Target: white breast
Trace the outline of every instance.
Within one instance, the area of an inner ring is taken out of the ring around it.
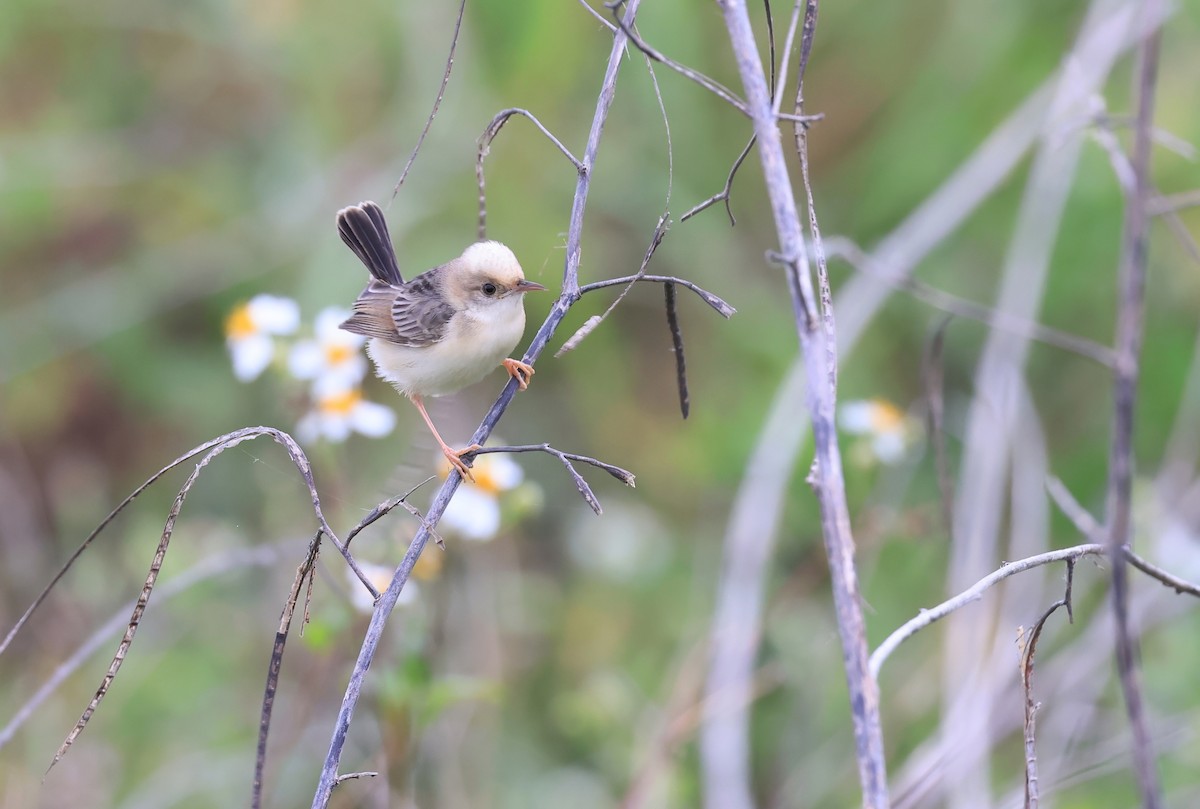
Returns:
[[[437,396],[448,395],[478,381],[499,365],[515,347],[523,334],[525,322],[522,296],[515,295],[488,306],[485,311],[471,310],[458,312],[451,320],[445,337],[437,343],[422,347],[400,346],[375,337],[370,340],[367,349],[379,376],[392,384],[404,395]]]

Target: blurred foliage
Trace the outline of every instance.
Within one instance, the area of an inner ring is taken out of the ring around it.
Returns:
[[[456,256],[475,235],[474,142],[496,110],[525,106],[577,154],[583,148],[611,38],[577,2],[470,2],[443,107],[407,182],[386,205],[441,81],[456,4],[311,1],[177,4],[11,0],[0,5],[0,629],[7,630],[74,547],[128,491],[189,447],[243,425],[295,426],[304,404],[278,381],[235,382],[223,344],[222,321],[233,306],[260,291],[296,297],[306,314],[354,300],[365,274],[334,233],[334,211],[364,198],[384,203],[406,273]],[[449,543],[442,572],[394,616],[352,730],[343,769],[381,771],[380,779],[345,784],[337,806],[611,807],[647,767],[654,806],[697,806],[702,797],[693,727],[656,753],[701,672],[728,511],[776,389],[798,352],[780,272],[762,259],[775,237],[753,155],[734,182],[732,229],[719,206],[671,228],[651,268],[693,279],[739,308],[727,323],[686,293],[679,298],[692,390],[692,418],[679,422],[670,342],[658,289],[636,288],[600,329],[560,360],[551,352],[616,292],[599,292],[577,305],[499,429],[511,443],[543,442],[617,463],[637,473],[636,491],[586,469],[606,512],[594,518],[552,457],[518,459],[544,492],[544,509],[487,544]],[[163,579],[243,547],[279,544],[279,561],[206,580],[151,607],[112,692],[68,757],[41,781],[53,752],[100,682],[114,634],[0,751],[0,807],[242,805],[250,788],[261,691],[278,614],[313,523],[301,481],[279,448],[258,441],[227,452],[203,475],[183,510]],[[896,226],[1056,67],[1085,14],[1083,3],[913,3],[826,3],[805,85],[808,109],[826,116],[811,132],[811,158],[822,229],[869,247]],[[797,474],[768,584],[762,696],[754,711],[754,778],[765,806],[850,806],[858,801],[852,743],[814,500]],[[674,148],[668,165],[663,120],[642,58],[626,58],[595,170],[583,241],[583,281],[634,272],[665,203],[675,217],[719,189],[750,128],[743,118],[668,69],[656,67]],[[942,595],[947,544],[930,453],[918,451],[904,466],[847,468],[872,643]],[[139,498],[69,575],[0,663],[0,722],[6,722],[68,655],[135,597],[183,469]],[[293,635],[285,658],[267,771],[268,806],[305,805],[366,620],[350,606],[338,557],[325,549],[306,636]],[[1105,153],[1088,143],[1057,244],[1041,319],[1103,343],[1110,340],[1122,201]],[[493,145],[487,166],[490,235],[510,244],[533,279],[557,289],[575,173],[528,123],[515,118]],[[1158,469],[1191,363],[1200,295],[1196,266],[1160,222],[1153,233],[1137,455],[1143,470]],[[1027,367],[1053,470],[1094,512],[1102,505],[1109,419],[1109,376],[1089,360],[1035,344]],[[374,380],[369,395],[396,406],[402,423],[390,438],[311,448],[317,482],[336,530],[430,474],[435,452],[415,412]],[[919,405],[924,343],[942,313],[898,292],[843,363],[841,396]],[[921,280],[984,304],[992,302],[1023,186],[1025,165],[917,270]],[[1189,712],[1162,761],[1169,788],[1197,790],[1195,614],[1147,638],[1149,704]],[[939,654],[935,629],[905,646],[885,674],[885,738],[899,763],[937,727]],[[638,27],[654,46],[734,87],[739,86],[717,5],[647,0]],[[1180,138],[1200,142],[1198,5],[1183,2],[1166,29],[1157,122]],[[952,465],[985,326],[961,319],[950,326],[944,359]],[[1112,765],[1085,778],[1068,772],[1060,806],[1127,806],[1133,798],[1127,771]],[[502,383],[500,374],[433,408],[447,439],[467,437]],[[363,557],[394,566],[415,526],[399,511],[355,541]],[[1200,186],[1197,164],[1158,149],[1154,177],[1164,194]],[[1080,612],[1103,610],[1102,575],[1080,566]],[[1105,94],[1114,115],[1128,111],[1129,59],[1123,60]],[[995,752],[1007,786],[1020,772],[1019,743]],[[1068,522],[1053,515],[1055,544],[1079,541]],[[530,296],[529,323],[540,323],[552,300]],[[1180,212],[1193,238],[1200,236],[1200,213]],[[1119,696],[1109,688],[1104,708],[1119,713]],[[835,288],[854,273],[834,263]]]

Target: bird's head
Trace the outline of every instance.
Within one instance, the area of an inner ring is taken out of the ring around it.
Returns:
[[[509,306],[520,307],[523,294],[532,291],[545,290],[541,284],[526,280],[522,269],[514,254],[507,246],[495,241],[483,241],[470,245],[453,264],[447,276],[450,294],[464,303],[467,307],[491,309],[504,302]]]

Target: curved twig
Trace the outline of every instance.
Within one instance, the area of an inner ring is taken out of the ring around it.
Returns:
[[[490,150],[490,145],[510,118],[517,115],[527,118],[545,135],[572,164],[578,173],[583,174],[588,170],[582,162],[528,110],[521,108],[507,108],[497,113],[487,125],[478,140],[475,169],[479,196],[478,240],[486,239],[486,199],[484,169],[484,161]]]
[[[258,427],[242,429],[226,435],[223,441],[214,445],[210,441],[208,450],[182,485],[169,511],[161,536],[140,594],[133,609],[124,635],[100,684],[85,710],[56,752],[47,771],[60,761],[86,726],[113,682],[133,641],[157,579],[174,531],[175,524],[188,495],[202,471],[218,456],[230,448],[263,435],[267,435],[284,447],[293,463],[301,472],[311,496],[315,513],[320,525],[310,553],[315,560],[321,533],[325,533],[339,547],[358,576],[367,584],[365,576],[329,527],[320,507],[320,502],[307,458],[291,436],[273,428]]]
[[[57,584],[91,544],[113,521],[126,508],[147,489],[167,473],[195,456],[224,444],[222,451],[243,442],[266,434],[284,447],[293,463],[301,474],[309,493],[318,525],[348,562],[358,578],[366,583],[367,579],[342,543],[337,538],[324,517],[308,459],[290,435],[274,428],[260,426],[239,429],[198,445],[165,466],[146,480],[113,509],[76,549],[25,611],[0,644],[0,655],[6,650],[14,638]]]
[[[464,454],[464,458],[472,458],[479,455],[498,453],[513,453],[542,452],[558,458],[571,476],[578,490],[588,504],[597,515],[602,514],[602,508],[590,487],[574,467],[570,461],[584,463],[599,468],[630,487],[636,487],[635,475],[627,470],[588,456],[564,452],[553,447],[547,443],[532,445],[500,446],[487,446]]]
[[[394,200],[401,186],[405,180],[430,129],[433,121],[440,107],[451,74],[455,52],[461,28],[465,10],[466,0],[461,0],[444,73],[434,104],[415,145],[393,190],[392,199]]]
[[[932,608],[924,610],[894,631],[877,647],[870,657],[870,668],[873,676],[877,677],[884,662],[899,645],[919,631],[965,606],[980,599],[987,590],[1009,577],[1043,565],[1070,560],[1075,561],[1087,556],[1104,556],[1105,546],[1099,543],[1088,543],[1033,556],[1007,564],[978,581],[968,589]]]
[[[626,23],[620,16],[620,8],[626,4],[624,0],[617,0],[617,2],[606,4],[613,12],[616,23],[631,44],[649,58],[664,65],[712,93],[731,105],[745,116],[751,117],[746,103],[727,87],[705,75],[668,57],[642,40],[633,29],[631,25]]]
[[[719,297],[711,293],[688,280],[672,276],[644,275],[632,275],[619,278],[609,279],[590,283],[578,289],[580,295],[600,289],[635,282],[660,283],[672,283],[686,288],[692,291],[724,318],[730,318],[737,310]]]
[[[136,604],[135,600],[120,608],[64,661],[42,681],[37,690],[16,712],[0,732],[0,749],[7,745],[25,723],[55,690],[60,686],[113,635],[127,626],[127,614]],[[289,542],[275,545],[233,549],[212,557],[206,558],[162,584],[158,589],[159,603],[172,598],[200,583],[236,570],[252,567],[268,567],[279,562],[282,557],[281,547]]]

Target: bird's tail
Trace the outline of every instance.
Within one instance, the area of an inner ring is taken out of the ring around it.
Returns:
[[[338,232],[343,240],[365,265],[373,277],[386,284],[399,287],[403,282],[383,212],[376,203],[367,201],[340,210],[337,215]]]

